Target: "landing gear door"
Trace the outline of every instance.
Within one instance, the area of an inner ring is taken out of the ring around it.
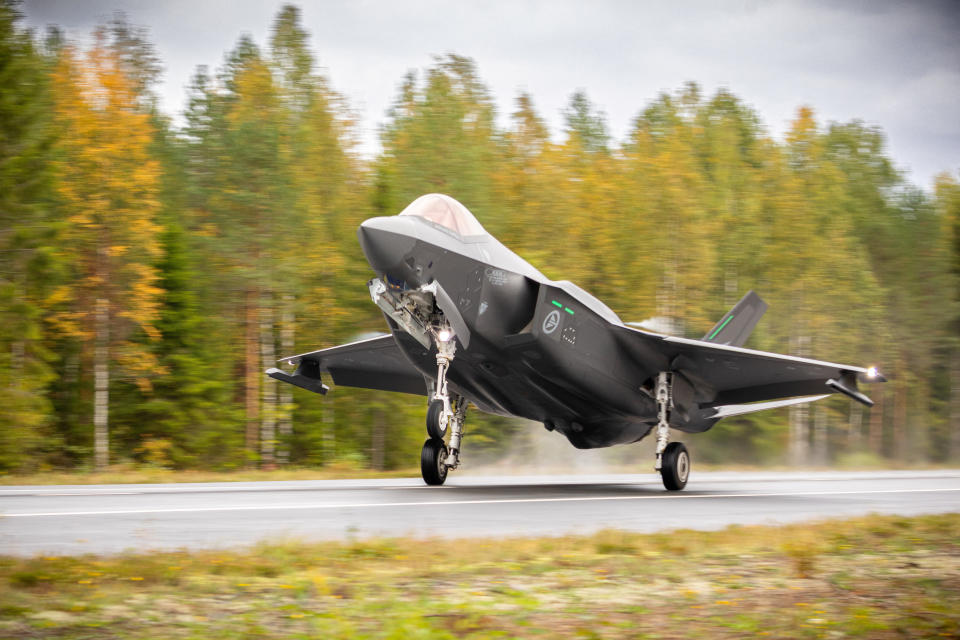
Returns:
[[[444,314],[464,348],[468,348],[470,341],[470,331],[465,322],[457,306],[440,284],[435,280],[431,285],[427,285],[434,294],[437,305]]]

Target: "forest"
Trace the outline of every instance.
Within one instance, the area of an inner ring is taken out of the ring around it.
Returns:
[[[890,381],[868,390],[877,403],[870,411],[840,396],[808,406],[729,419],[692,441],[699,460],[754,464],[826,465],[857,457],[881,464],[926,464],[960,460],[960,183],[953,167],[924,187],[911,184],[888,154],[882,129],[860,121],[820,122],[813,106],[799,105],[786,133],[778,140],[748,103],[726,88],[708,96],[693,82],[639,104],[627,137],[613,140],[601,107],[572,87],[562,131],[550,131],[530,94],[516,95],[512,113],[501,116],[472,59],[453,54],[438,55],[431,66],[394,79],[397,94],[380,132],[381,150],[372,158],[359,152],[356,114],[323,74],[296,6],[285,6],[276,14],[267,43],[242,35],[217,69],[197,68],[181,118],[161,111],[157,91],[162,66],[145,30],[117,14],[81,45],[53,27],[41,35],[25,28],[15,3],[0,2],[0,474],[97,469],[126,464],[176,469],[319,467],[343,462],[373,470],[413,467],[424,437],[424,398],[340,388],[321,398],[263,376],[279,357],[337,344],[387,328],[364,286],[371,273],[357,244],[356,226],[367,217],[396,214],[423,192],[444,192],[463,202],[490,232],[553,279],[569,279],[606,302],[626,322],[660,317],[678,335],[699,337],[750,288],[771,305],[746,347],[880,367]],[[494,460],[542,426],[472,412],[467,428],[466,455]]]

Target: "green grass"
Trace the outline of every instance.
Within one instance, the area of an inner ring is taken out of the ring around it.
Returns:
[[[608,530],[590,536],[525,539],[428,540],[390,539],[335,543],[269,542],[248,550],[127,554],[120,556],[0,558],[0,638],[245,638],[250,637],[331,638],[623,638],[858,637],[863,638],[958,637],[960,628],[960,514],[908,518],[879,516],[782,527],[733,527],[717,532],[680,531],[647,535]]]

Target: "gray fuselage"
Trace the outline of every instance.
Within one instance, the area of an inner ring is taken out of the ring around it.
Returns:
[[[460,341],[448,377],[451,387],[486,412],[538,421],[564,434],[576,448],[593,448],[637,441],[645,436],[656,421],[655,402],[636,381],[648,381],[667,365],[662,355],[652,350],[640,354],[636,341],[623,342],[614,328],[623,326],[618,316],[598,299],[569,282],[551,280],[487,233],[465,236],[417,216],[391,216],[367,219],[357,232],[370,267],[395,291],[411,290],[435,281],[449,294],[470,334],[468,347]],[[425,348],[387,316],[396,343],[411,363],[429,379],[436,379],[436,350]]]

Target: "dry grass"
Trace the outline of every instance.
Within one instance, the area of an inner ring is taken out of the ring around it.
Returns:
[[[272,542],[248,550],[0,560],[0,638],[233,638],[237,637],[434,638],[543,637],[547,638],[744,637],[958,637],[960,628],[960,514],[908,518],[878,516],[785,527],[733,527],[717,532],[680,531],[648,535],[611,531],[580,537],[454,541],[395,539],[333,543]]]
[[[102,472],[65,472],[53,471],[31,474],[16,474],[0,475],[0,485],[62,485],[133,484],[274,481],[347,479],[419,477],[419,468],[414,468],[383,471],[365,469],[353,464],[341,463],[318,468],[289,468],[273,470],[198,471],[186,470],[170,470],[157,468],[116,465]]]

